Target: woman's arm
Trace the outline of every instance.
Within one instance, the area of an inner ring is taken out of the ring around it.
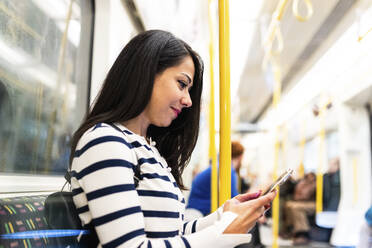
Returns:
[[[220,206],[217,210],[210,214],[204,217],[184,223],[184,229],[185,233],[193,233],[202,230],[207,227],[214,224],[216,221],[220,220],[224,212],[223,207],[224,209],[224,206]],[[251,200],[258,198],[262,192],[258,192],[240,194],[233,198],[234,199],[242,203]]]

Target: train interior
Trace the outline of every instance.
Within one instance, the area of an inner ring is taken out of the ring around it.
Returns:
[[[264,0],[258,1],[230,0],[227,16],[221,16],[220,8],[221,0],[161,0],[0,0],[0,220],[0,247],[47,247],[46,238],[23,238],[7,239],[5,235],[30,230],[36,230],[35,226],[42,225],[42,218],[17,227],[4,217],[22,211],[22,206],[11,205],[8,199],[32,199],[25,203],[24,211],[42,209],[45,196],[61,189],[65,183],[64,175],[69,166],[70,144],[72,136],[97,96],[104,78],[120,51],[131,38],[145,30],[160,29],[169,31],[189,43],[202,57],[205,68],[199,138],[189,164],[182,175],[186,186],[190,189],[195,176],[209,166],[211,159],[211,145],[219,152],[222,128],[220,123],[224,117],[220,109],[221,93],[224,89],[229,91],[231,128],[229,132],[232,140],[239,141],[245,149],[241,167],[238,172],[240,186],[245,185],[244,192],[264,189],[284,171],[290,167],[295,171],[291,178],[292,190],[286,191],[287,183],[280,187],[278,200],[264,219],[258,225],[260,244],[252,247],[294,247],[293,237],[287,235],[292,226],[286,224],[285,206],[293,197],[294,186],[309,174],[316,176],[316,210],[307,216],[311,224],[310,241],[301,247],[372,247],[372,227],[366,224],[365,213],[372,205],[372,70],[372,0]],[[230,75],[228,82],[220,80],[221,62],[222,30],[220,24],[223,18],[228,19],[230,57],[225,57]],[[336,193],[326,191],[324,176],[338,172]],[[337,198],[336,207],[328,209],[324,197],[328,194]],[[214,110],[214,119],[211,123],[210,112]],[[211,143],[210,134],[214,134],[214,144]],[[186,200],[191,191],[185,190]]]

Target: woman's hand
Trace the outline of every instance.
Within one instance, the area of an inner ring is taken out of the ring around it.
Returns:
[[[233,198],[236,199],[240,202],[242,203],[243,202],[254,199],[258,198],[261,195],[262,191],[263,190],[259,190],[259,191],[254,193],[250,193],[240,194]],[[269,209],[271,205],[270,203],[269,203],[264,206],[266,211],[268,209]]]
[[[241,194],[230,200],[229,200],[224,204],[223,211],[230,211],[238,215],[236,219],[226,228],[224,232],[225,234],[229,233],[231,234],[246,233],[254,226],[257,221],[264,213],[270,206],[270,204],[276,196],[276,191],[275,191],[260,197],[259,196],[262,192],[254,193]]]
[[[234,199],[236,199],[240,202],[242,203],[243,202],[258,198],[261,194],[262,192],[261,190],[257,191],[259,192],[249,193],[240,194],[234,197]]]

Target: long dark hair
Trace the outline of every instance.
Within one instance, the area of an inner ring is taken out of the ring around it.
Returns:
[[[150,30],[135,36],[122,50],[109,72],[91,110],[87,114],[83,122],[73,136],[71,146],[70,167],[77,144],[82,135],[90,128],[98,123],[108,123],[123,122],[136,117],[141,114],[149,102],[153,88],[155,76],[170,67],[179,65],[185,57],[191,56],[195,69],[193,81],[193,86],[190,91],[190,95],[192,102],[192,107],[184,109],[178,117],[167,127],[149,126],[146,136],[156,141],[156,147],[172,169],[172,173],[181,189],[185,189],[181,176],[185,167],[189,161],[198,137],[200,113],[200,103],[203,84],[203,63],[199,55],[187,44],[166,31],[156,30]]]

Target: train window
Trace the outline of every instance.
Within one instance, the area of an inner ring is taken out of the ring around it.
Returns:
[[[8,174],[56,175],[64,173],[68,165],[69,152],[68,148],[72,132],[80,121],[87,108],[90,71],[93,10],[91,1],[83,0],[22,0],[18,1],[8,0],[0,0],[0,150],[0,172]]]

